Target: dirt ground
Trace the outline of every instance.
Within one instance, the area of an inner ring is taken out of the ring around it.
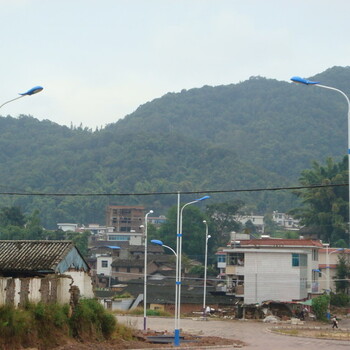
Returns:
[[[227,338],[216,336],[212,334],[222,336],[227,333],[219,330],[210,332],[207,331],[204,333],[212,336],[203,336],[190,327],[186,327],[192,334],[181,333],[185,340],[191,340],[191,342],[181,341],[181,347],[175,347],[172,343],[168,344],[156,344],[150,343],[145,340],[146,336],[150,336],[166,334],[173,335],[173,333],[148,331],[147,334],[132,322],[125,323],[131,325],[134,329],[134,340],[130,341],[117,340],[99,343],[82,343],[72,342],[62,346],[55,348],[55,350],[98,350],[153,349],[191,348],[195,350],[207,348],[205,347],[221,346],[227,349],[251,347],[239,339],[249,342],[251,335],[247,336],[238,331],[237,326],[240,326],[240,321],[227,321],[235,327],[236,331]],[[341,340],[349,340],[350,318],[340,320],[340,330],[332,330],[329,324],[314,322],[307,322],[303,327],[293,327],[281,324],[267,324],[251,322],[241,324],[246,331],[249,328],[253,329],[253,333],[260,337],[262,333],[258,333],[258,329],[256,327],[269,330],[280,335],[293,336],[294,339],[298,338],[303,340],[303,337],[323,340],[330,339],[334,341]],[[166,325],[166,320],[159,319],[157,326],[151,329],[169,329]],[[285,342],[289,337],[283,338],[279,341],[286,348]],[[314,347],[307,346],[311,349],[320,349],[319,345],[315,343]],[[215,330],[215,319],[213,324],[208,323],[211,329]],[[267,338],[266,342],[269,343],[271,339],[269,338],[268,333],[264,332]],[[153,323],[155,320],[148,320]],[[275,326],[279,329],[274,330]]]
[[[141,331],[135,331],[134,336],[136,340],[127,341],[119,339],[96,343],[79,343],[77,342],[71,343],[55,348],[55,350],[115,350],[138,349],[170,348],[175,347],[172,343],[162,344],[149,343],[146,338],[148,336],[152,336],[163,335],[163,334],[151,332],[145,333]],[[228,345],[234,347],[240,348],[244,346],[244,343],[238,340],[235,340],[211,336],[209,337],[195,336],[183,333],[182,336],[184,337],[181,341],[181,345],[175,348],[189,348],[198,349],[207,347]]]

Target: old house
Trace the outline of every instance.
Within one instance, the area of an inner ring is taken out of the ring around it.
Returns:
[[[49,302],[68,303],[80,296],[88,298],[94,297],[91,278],[89,273],[90,269],[86,261],[71,241],[21,241],[10,240],[6,241],[0,241],[0,305],[11,304],[18,306],[24,305],[28,302]]]

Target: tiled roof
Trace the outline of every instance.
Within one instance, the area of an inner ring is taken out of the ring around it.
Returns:
[[[67,255],[71,250],[75,248],[74,244],[70,241],[20,241],[10,240],[4,241],[0,241],[0,273],[9,272],[37,272],[39,271],[54,272],[57,266]]]
[[[158,253],[164,252],[164,248],[158,245],[150,244],[148,245],[147,246],[147,251],[150,252],[160,252]],[[145,246],[143,245],[130,245],[129,250],[131,252],[141,252],[143,253],[145,249]]]
[[[121,248],[122,249],[127,249],[129,246],[129,242],[127,241],[114,241],[104,240],[102,241],[95,241],[90,244],[89,249],[92,250],[102,247],[113,246],[117,246]]]
[[[329,254],[332,252],[336,252],[340,254],[342,253],[349,254],[350,254],[350,249],[339,250],[339,248],[331,248],[325,249],[327,248],[323,248],[318,251],[321,253],[327,253],[327,250]]]
[[[147,303],[174,304],[175,300],[175,296],[174,279],[171,278],[169,281],[158,281],[154,280],[148,281],[147,288]],[[197,282],[192,280],[189,282],[183,279],[182,283],[181,296],[181,304],[197,304],[202,305],[203,301],[203,282],[201,281]],[[207,305],[219,303],[225,305],[233,305],[233,296],[215,296],[211,294],[216,288],[208,285],[206,290],[207,292],[206,301],[207,299]],[[130,280],[122,293],[128,292],[136,298],[138,295],[143,293],[144,283],[139,280]]]
[[[112,262],[111,266],[114,267],[143,267],[144,265],[144,260],[142,259],[116,259]]]
[[[319,264],[319,269],[326,269],[328,265],[330,269],[335,269],[337,268],[337,264],[328,264],[330,265],[323,264]]]
[[[267,239],[260,239],[246,240],[242,240],[240,241],[240,245],[241,247],[250,246],[270,246],[279,247],[284,246],[288,247],[295,246],[302,247],[300,246],[307,247],[318,247],[322,248],[323,246],[321,242],[317,240],[295,239],[277,239],[269,238]]]

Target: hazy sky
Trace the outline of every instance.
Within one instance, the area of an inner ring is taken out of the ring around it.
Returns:
[[[260,76],[288,81],[293,74],[308,77],[334,66],[350,66],[350,0],[71,0],[0,0],[0,28],[1,66],[0,104],[37,85],[45,87],[41,93],[12,102],[2,107],[0,115],[16,117],[21,114],[28,114],[41,120],[48,119],[61,125],[80,124],[93,128],[114,122],[132,112],[140,105],[170,92],[175,92],[205,85],[219,85],[241,82],[252,76]]]

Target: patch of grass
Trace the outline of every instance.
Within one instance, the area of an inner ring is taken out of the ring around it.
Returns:
[[[161,310],[155,310],[148,309],[146,310],[146,314],[147,316],[151,316],[168,317],[172,315],[168,312]],[[125,311],[120,313],[126,315],[128,314],[131,315],[143,315],[144,313],[144,309],[139,307],[129,311]]]
[[[286,335],[290,335],[297,336],[299,335],[299,330],[295,329],[277,329],[276,331],[277,333],[281,333]]]

